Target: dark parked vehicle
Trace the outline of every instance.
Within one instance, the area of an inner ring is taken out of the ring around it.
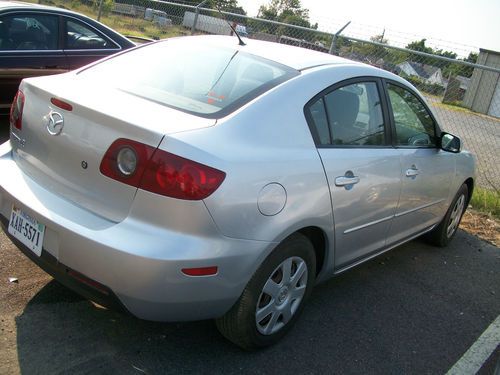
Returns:
[[[2,1],[0,5],[0,114],[7,114],[22,78],[60,73],[75,69],[104,57],[134,46],[135,44],[120,34],[104,25],[81,14],[59,8],[18,2]]]

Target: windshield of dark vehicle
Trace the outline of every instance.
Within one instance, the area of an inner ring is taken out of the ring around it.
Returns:
[[[212,118],[221,117],[233,111],[264,92],[298,74],[295,69],[237,50],[215,46],[198,44],[193,49],[193,44],[184,42],[180,38],[148,45],[117,56],[82,71],[79,74],[82,79],[93,79],[137,96],[190,113]]]

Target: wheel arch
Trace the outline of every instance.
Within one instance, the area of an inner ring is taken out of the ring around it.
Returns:
[[[299,229],[295,233],[300,233],[309,239],[313,246],[316,258],[316,276],[318,276],[323,270],[325,266],[325,261],[327,257],[327,237],[325,232],[321,228],[314,226],[310,226]]]
[[[474,181],[472,177],[470,177],[464,181],[464,184],[467,186],[468,190],[467,205],[467,207],[472,197],[474,188]]]

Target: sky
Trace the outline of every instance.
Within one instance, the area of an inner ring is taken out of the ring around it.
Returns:
[[[312,23],[318,22],[320,31],[335,32],[350,20],[350,24],[342,34],[367,40],[370,36],[379,35],[385,28],[385,35],[389,40],[389,44],[403,46],[412,41],[426,38],[430,47],[454,51],[461,56],[466,56],[471,51],[477,52],[479,48],[500,51],[500,0],[421,0],[417,1],[391,0],[349,0],[345,1],[325,0],[301,0],[302,7],[309,9],[310,19]],[[260,5],[268,4],[271,0],[238,0],[239,5],[244,8],[249,16],[256,16]]]

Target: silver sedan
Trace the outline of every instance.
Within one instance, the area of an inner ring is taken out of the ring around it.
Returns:
[[[235,37],[200,36],[172,39],[137,48],[70,73],[24,80],[14,101],[10,119],[10,141],[0,146],[0,218],[5,232],[26,255],[62,283],[102,305],[125,310],[140,318],[159,321],[176,321],[215,318],[222,335],[247,350],[268,345],[280,339],[295,323],[314,285],[416,237],[425,234],[435,245],[446,246],[453,237],[474,188],[474,156],[462,150],[459,138],[441,131],[434,115],[416,89],[406,81],[386,71],[319,52],[253,40],[240,45]]]

